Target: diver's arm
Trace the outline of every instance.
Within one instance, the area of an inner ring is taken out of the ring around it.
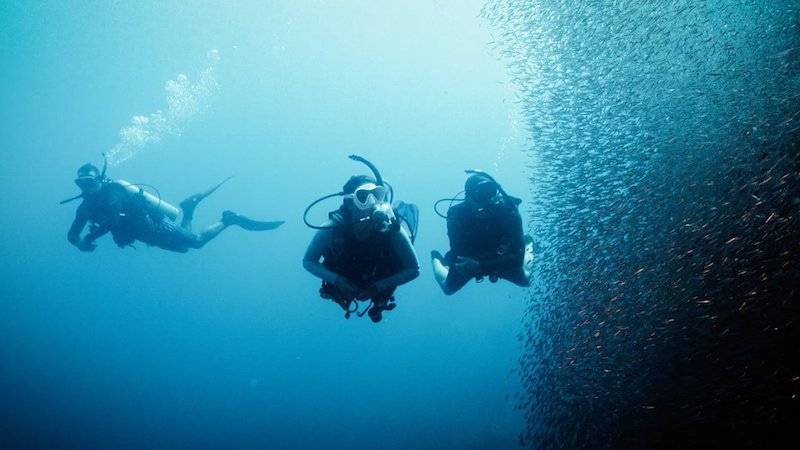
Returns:
[[[333,285],[338,289],[341,294],[349,298],[354,298],[358,295],[359,290],[353,282],[345,277],[334,272],[324,266],[320,261],[326,250],[333,244],[333,231],[329,229],[324,229],[317,232],[308,247],[304,256],[303,263],[303,267],[312,274]]]
[[[85,245],[93,245],[94,241],[106,234],[111,230],[108,226],[99,225],[101,226],[91,227],[89,232],[83,237],[82,242]]]
[[[75,217],[72,223],[68,232],[67,237],[68,241],[73,245],[78,246],[81,240],[81,234],[84,228],[88,222],[88,217],[86,213],[85,208],[83,204],[81,204],[76,211]]]
[[[419,276],[419,265],[413,245],[407,232],[401,228],[398,232],[394,234],[392,241],[392,246],[401,263],[401,269],[393,275],[382,279],[375,282],[369,290],[377,293],[406,283],[413,280]]]
[[[108,220],[101,225],[91,226],[88,233],[85,236],[81,237],[82,232],[89,220],[89,213],[87,203],[81,203],[77,210],[75,219],[68,233],[68,240],[82,251],[92,252],[97,246],[93,242],[110,231],[110,224]],[[109,202],[106,206],[111,217],[118,217],[122,211],[122,203],[118,198]]]
[[[87,236],[81,237],[81,233],[89,221],[89,215],[87,211],[87,207],[82,203],[77,209],[75,218],[68,232],[67,238],[70,243],[82,251],[88,252],[93,251],[96,246],[92,242],[106,232],[99,233],[97,228],[91,229]]]
[[[308,247],[303,259],[303,267],[312,274],[331,284],[335,284],[339,275],[325,267],[320,261],[323,256],[325,251],[332,245],[333,237],[333,231],[329,229],[324,229],[317,232]]]

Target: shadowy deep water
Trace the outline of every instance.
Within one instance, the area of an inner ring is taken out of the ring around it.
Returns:
[[[495,45],[502,52],[518,89],[530,140],[533,235],[541,242],[536,285],[530,296],[522,367],[527,428],[523,440],[530,448],[640,448],[733,447],[772,448],[797,425],[800,388],[798,282],[800,183],[798,148],[800,124],[800,5],[793,1],[756,2],[734,1],[583,2],[584,1],[489,1],[482,12],[494,26]]]

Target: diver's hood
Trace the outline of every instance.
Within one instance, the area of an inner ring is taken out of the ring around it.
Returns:
[[[520,199],[509,195],[503,188],[502,186],[496,179],[486,172],[481,170],[475,169],[468,169],[464,172],[471,175],[477,175],[486,179],[494,183],[498,191],[505,199],[509,200],[516,205],[522,202]]]
[[[492,182],[500,195],[491,203],[496,205],[505,202],[515,207],[517,207],[522,201],[521,199],[511,196],[505,191],[500,183],[489,174],[484,171],[476,169],[466,169],[465,173],[471,176],[470,177],[469,181],[477,182],[481,178]],[[445,202],[450,202],[450,207],[456,202],[462,202],[466,200],[467,196],[463,198],[459,198],[459,195],[463,193],[466,194],[465,190],[460,192],[451,198],[444,198],[437,200],[434,204],[434,210],[437,215],[445,219],[449,217],[438,210],[439,205]],[[465,188],[467,188],[470,183],[466,183]]]
[[[85,182],[96,181],[101,183],[107,181],[106,172],[107,174],[108,162],[107,156],[104,152],[102,155],[104,160],[102,171],[98,171],[97,167],[90,163],[85,164],[78,169],[77,174],[77,178],[73,181],[79,186]],[[81,194],[61,201],[60,204],[66,204],[79,199],[84,198],[85,194],[82,192]]]

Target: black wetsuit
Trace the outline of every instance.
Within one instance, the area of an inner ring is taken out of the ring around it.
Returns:
[[[68,240],[77,246],[80,241],[80,235],[85,225],[90,224],[90,229],[85,239],[91,242],[110,231],[114,241],[120,247],[131,246],[136,240],[164,249],[179,252],[185,252],[192,248],[198,248],[203,245],[200,236],[171,223],[161,214],[148,207],[144,199],[128,191],[121,185],[111,182],[105,182],[98,193],[86,197],[77,209],[76,216],[68,234]]]
[[[446,280],[449,288],[457,290],[464,286],[471,278],[453,268],[458,256],[474,259],[480,263],[480,272],[475,277],[486,276],[504,278],[516,282],[524,279],[523,265],[525,248],[521,217],[518,211],[518,202],[512,199],[503,199],[499,203],[480,208],[469,202],[465,202],[452,206],[448,211],[447,226],[451,249],[445,257],[445,261],[450,267]]]
[[[400,230],[383,233],[377,232],[367,240],[359,240],[353,233],[352,228],[345,223],[341,222],[333,230],[332,245],[324,252],[322,264],[330,270],[352,281],[355,286],[363,290],[369,288],[374,282],[388,277],[398,272],[404,268],[402,263],[395,253],[393,243],[394,235]],[[350,300],[340,293],[333,284],[323,281],[320,293],[323,297],[339,300]],[[384,300],[392,298],[397,286],[376,294],[373,300]]]

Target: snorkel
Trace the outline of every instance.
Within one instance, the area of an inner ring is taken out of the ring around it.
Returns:
[[[348,158],[355,161],[360,162],[367,166],[372,172],[376,180],[376,185],[384,186],[384,182],[382,177],[379,171],[376,166],[369,161],[362,157],[354,154],[348,156]]]
[[[360,162],[367,166],[372,172],[376,180],[376,184],[383,187],[387,188],[389,194],[388,201],[389,204],[393,203],[394,197],[394,191],[392,185],[385,181],[382,177],[379,171],[375,165],[369,161],[362,157],[357,155],[349,155],[348,158],[352,160]]]
[[[107,153],[102,153],[103,158],[104,162],[103,164],[103,168],[99,177],[102,182],[106,179],[106,175],[108,167],[108,158],[106,154]]]
[[[102,170],[99,175],[95,178],[97,182],[102,183],[106,181],[106,175],[108,167],[108,159],[106,154],[102,152],[103,159],[104,161]],[[82,192],[78,195],[64,200],[58,203],[63,205],[82,198],[86,196],[86,192]],[[80,177],[76,181],[76,185],[77,181]]]
[[[364,214],[359,217],[354,217],[354,223],[363,224],[368,221],[375,231],[386,232],[399,226],[392,207],[394,191],[391,185],[385,181],[375,165],[361,156],[353,154],[347,157],[352,160],[359,162],[367,166],[375,178],[374,186],[385,190],[385,195],[379,199],[373,195],[370,203],[365,202],[362,210]],[[362,186],[355,186],[352,192],[341,191],[321,197],[310,204],[304,211],[303,218],[305,225],[312,229],[323,230],[336,228],[338,225],[316,225],[309,222],[307,216],[311,209],[322,201],[336,197],[344,197],[352,202],[351,211],[360,209],[354,200],[355,192]],[[372,183],[364,183],[363,186]]]

